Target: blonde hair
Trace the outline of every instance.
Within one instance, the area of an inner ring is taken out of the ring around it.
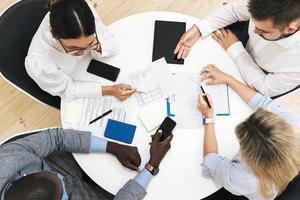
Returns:
[[[275,190],[280,193],[284,191],[288,184],[294,177],[298,175],[300,168],[300,158],[299,139],[294,128],[278,115],[265,110],[260,107],[256,112],[251,115],[247,120],[237,126],[235,131],[240,143],[241,158],[250,168],[259,181],[260,189],[261,194],[265,197],[273,196]]]

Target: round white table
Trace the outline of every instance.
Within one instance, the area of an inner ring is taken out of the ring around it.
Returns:
[[[153,178],[148,188],[146,199],[153,200],[171,199],[174,200],[192,200],[206,197],[220,189],[210,180],[201,176],[202,170],[201,164],[203,159],[203,129],[193,130],[176,129],[172,143],[172,147],[162,162],[160,168],[160,173]],[[155,20],[180,21],[187,23],[187,28],[191,27],[197,20],[196,18],[178,13],[164,12],[149,12],[131,16],[118,20],[109,26],[110,31],[113,33],[120,48],[120,53],[116,56],[103,61],[121,68],[120,81],[130,73],[145,68],[152,60],[152,51]],[[93,153],[89,154],[74,154],[75,158],[84,171],[98,184],[108,191],[114,194],[130,179],[134,177],[136,173],[125,168],[120,164],[114,156],[108,154]],[[193,48],[184,65],[171,65],[173,71],[181,72],[198,72],[208,64],[215,64],[222,70],[232,75],[241,80],[240,74],[234,63],[231,59],[221,47],[209,37],[198,42]],[[249,107],[229,88],[230,108],[231,112],[230,116],[226,116],[216,117],[216,131],[219,147],[219,154],[231,158],[238,152],[238,143],[234,133],[234,127],[252,113]],[[149,148],[150,134],[146,132],[136,116],[133,116],[137,129],[132,145],[137,146],[142,159],[142,167],[149,159]],[[87,74],[86,69],[89,61],[87,60],[82,62],[82,66],[78,71],[78,79],[99,81],[104,83],[111,84],[111,83]],[[64,128],[71,128],[70,123],[66,123],[64,119],[66,115],[71,116],[77,111],[73,109],[67,109],[69,102],[62,101],[61,109],[62,123]]]

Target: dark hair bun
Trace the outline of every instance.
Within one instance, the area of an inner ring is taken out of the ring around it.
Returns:
[[[52,10],[52,6],[58,2],[59,1],[61,0],[48,0],[48,10],[51,11]]]

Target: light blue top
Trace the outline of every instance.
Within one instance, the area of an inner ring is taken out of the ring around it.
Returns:
[[[269,200],[273,199],[277,196],[277,192],[274,192],[274,196],[269,198],[263,198],[260,193],[259,188],[259,184],[257,179],[247,165],[242,162],[239,153],[231,160],[221,156],[215,153],[210,153],[205,156],[202,164],[203,168],[202,173],[204,177],[211,178],[218,184],[233,194],[238,195],[242,195],[246,197],[251,200],[263,200],[267,199]],[[268,97],[263,95],[257,92],[253,97],[248,104],[252,109],[256,109],[260,107],[271,112],[275,113],[279,115],[283,118],[289,123],[293,125],[300,124],[300,118],[292,113],[286,111]]]
[[[101,153],[106,152],[106,149],[108,141],[106,139],[102,138],[92,135],[91,138],[90,152],[96,152]],[[147,188],[152,178],[152,174],[146,169],[144,169],[138,173],[134,179],[134,181],[135,181],[145,189],[143,190],[147,190]],[[64,178],[62,175],[58,174],[57,176],[59,177],[62,183],[63,194],[62,199],[63,200],[69,199],[68,198],[67,192],[65,188]]]

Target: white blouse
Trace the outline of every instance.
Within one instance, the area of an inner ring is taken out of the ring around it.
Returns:
[[[64,49],[58,41],[54,39],[49,29],[50,25],[49,17],[51,13],[47,13],[33,38],[25,61],[25,65],[27,72],[32,79],[38,84],[40,88],[54,96],[60,96],[62,99],[69,100],[82,97],[98,97],[102,96],[101,84],[96,82],[80,81],[74,79],[74,75],[77,68],[85,57],[88,56],[98,60],[104,57],[109,57],[114,55],[118,52],[118,48],[114,41],[114,37],[108,30],[99,17],[94,9],[90,6],[95,18],[95,22],[97,35],[100,42],[101,43],[102,53],[92,50],[83,56],[74,56],[66,54]]]

